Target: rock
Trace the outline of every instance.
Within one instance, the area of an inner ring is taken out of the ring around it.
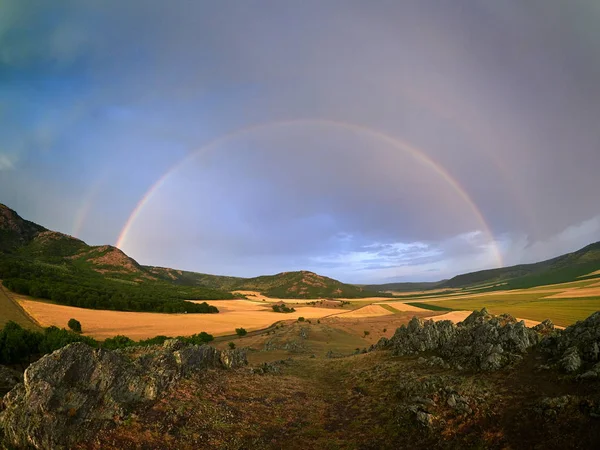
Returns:
[[[220,360],[224,367],[233,369],[237,368],[242,367],[248,364],[247,358],[247,354],[245,349],[235,349],[231,350],[225,350],[221,351]]]
[[[416,418],[419,423],[424,426],[429,428],[433,425],[434,417],[433,415],[427,412],[423,411],[417,411],[416,414]]]
[[[0,365],[0,397],[10,390],[16,385],[22,381],[23,375],[19,372],[16,371],[5,366]]]
[[[546,319],[534,327],[533,326],[533,330],[541,334],[546,335],[547,335],[554,332],[555,328],[553,323],[550,319]]]
[[[209,346],[180,345],[176,340],[165,345],[116,351],[92,348],[82,343],[74,343],[43,357],[28,367],[24,375],[24,380],[4,397],[4,410],[0,415],[0,425],[9,444],[18,447],[45,449],[55,449],[68,448],[123,419],[138,405],[154,401],[182,377],[196,370],[211,368],[236,367],[245,359],[245,353],[240,351],[221,352]]]
[[[309,331],[310,330],[306,327],[302,327],[299,334],[301,339],[308,339]]]
[[[488,371],[496,370],[519,361],[527,350],[540,341],[541,335],[525,326],[524,322],[517,322],[511,315],[492,316],[485,308],[480,311],[475,311],[461,323],[455,325],[449,321],[424,321],[415,317],[405,326],[400,326],[389,341],[380,341],[376,348],[391,349],[395,355],[407,355],[424,352],[434,352],[438,354],[428,360],[431,365],[446,368],[451,368],[447,361],[451,361],[454,366],[468,367]]]
[[[582,365],[582,361],[578,351],[577,347],[569,347],[564,353],[559,363],[561,368],[568,373],[573,373],[578,371]]]

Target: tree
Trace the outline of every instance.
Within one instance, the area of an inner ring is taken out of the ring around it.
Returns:
[[[362,337],[365,337],[369,335],[370,333],[370,332],[365,330],[364,332],[364,336]]]
[[[231,350],[232,348],[232,350],[236,348],[236,346],[234,342],[229,342],[228,345]]]
[[[81,323],[77,320],[73,318],[71,318],[68,322],[68,327],[73,331],[79,333],[83,332],[82,331]]]
[[[298,317],[297,321],[300,322],[304,322],[305,320],[306,319],[302,316]]]
[[[247,331],[243,328],[236,328],[235,330],[237,335],[241,337],[246,335],[247,333]]]

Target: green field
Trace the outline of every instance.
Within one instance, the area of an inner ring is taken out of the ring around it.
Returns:
[[[431,303],[413,302],[411,303],[407,303],[405,304],[420,308],[435,311],[451,311],[454,309],[447,306],[442,306],[435,304]]]
[[[493,314],[508,313],[516,317],[540,321],[549,318],[557,325],[566,326],[573,324],[579,320],[583,320],[595,312],[600,310],[600,297],[543,299],[549,294],[531,292],[527,294],[516,294],[510,295],[504,294],[458,299],[445,300],[428,303],[429,306],[435,306],[451,308],[457,310],[478,310],[485,307]]]
[[[2,287],[0,285],[0,328],[4,327],[5,324],[10,321],[16,322],[25,328],[33,330],[38,330],[41,328],[31,320],[20,307],[13,302],[7,295]]]

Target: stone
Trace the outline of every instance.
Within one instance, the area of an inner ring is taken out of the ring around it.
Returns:
[[[429,365],[445,368],[450,368],[449,360],[454,367],[471,368],[486,371],[495,371],[521,360],[524,353],[539,342],[542,336],[534,330],[527,328],[522,321],[518,322],[510,315],[493,316],[484,308],[480,311],[475,311],[457,326],[450,321],[425,321],[415,317],[405,326],[400,326],[389,341],[379,341],[377,349],[391,349],[394,355],[410,355],[425,352],[435,352],[436,354],[427,360]],[[418,364],[425,363],[419,358]]]
[[[18,384],[3,399],[4,410],[0,413],[0,424],[8,444],[19,448],[56,449],[70,448],[101,430],[124,420],[134,407],[157,400],[177,381],[197,370],[239,367],[245,363],[245,352],[240,350],[222,352],[206,345],[201,346],[187,345],[173,340],[166,345],[111,351],[103,349],[96,349],[82,343],[70,344],[42,358],[28,367],[24,374],[23,383]]]
[[[561,368],[568,373],[573,373],[578,371],[582,365],[582,361],[578,351],[577,347],[569,347],[564,353],[559,363]]]

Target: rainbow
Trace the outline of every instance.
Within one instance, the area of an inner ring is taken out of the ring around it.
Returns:
[[[494,257],[497,262],[498,267],[503,267],[503,262],[499,248],[489,226],[480,210],[465,190],[448,172],[444,167],[434,161],[422,151],[406,142],[378,131],[361,125],[325,119],[295,119],[297,120],[279,121],[254,125],[242,128],[216,138],[206,144],[202,147],[190,153],[168,169],[145,193],[134,208],[122,229],[115,245],[118,249],[123,247],[127,239],[130,230],[144,208],[153,196],[163,185],[171,175],[202,154],[228,141],[238,138],[255,131],[277,127],[301,125],[310,125],[332,127],[351,131],[373,137],[397,149],[407,153],[441,177],[468,206],[488,237]]]

